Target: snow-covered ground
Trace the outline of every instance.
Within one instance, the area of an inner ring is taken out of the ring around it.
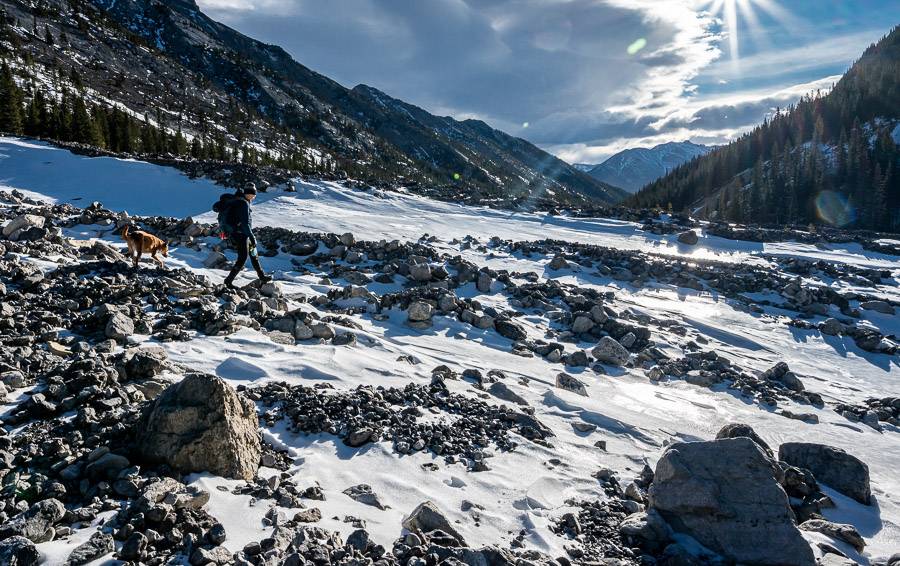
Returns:
[[[900,550],[900,430],[887,425],[883,433],[841,417],[832,410],[782,403],[782,407],[819,416],[819,425],[786,419],[725,389],[698,388],[679,380],[654,384],[639,370],[617,370],[607,376],[568,370],[587,383],[588,398],[552,386],[562,368],[539,357],[525,358],[511,354],[508,340],[448,318],[436,317],[434,327],[422,332],[407,327],[397,311],[386,321],[365,315],[352,317],[361,327],[356,346],[274,344],[262,333],[246,329],[226,337],[205,337],[164,344],[172,360],[218,375],[235,385],[280,380],[296,383],[328,382],[339,390],[365,384],[392,386],[429,382],[431,368],[444,363],[455,369],[499,369],[515,379],[506,382],[536,410],[535,415],[555,433],[551,449],[524,441],[514,452],[494,454],[487,472],[471,473],[424,452],[400,458],[382,443],[351,450],[329,435],[298,436],[281,429],[266,431],[267,440],[290,449],[299,486],[319,484],[325,493],[322,527],[349,533],[349,525],[336,519],[351,515],[364,519],[377,542],[389,546],[399,534],[402,517],[427,498],[439,503],[471,545],[509,542],[524,528],[527,545],[560,557],[565,541],[550,532],[548,524],[566,510],[565,500],[604,498],[591,474],[601,467],[614,468],[627,483],[648,462],[652,467],[666,445],[679,440],[710,439],[726,422],[747,422],[772,446],[788,441],[818,442],[841,447],[870,465],[875,504],[868,508],[833,492],[838,508],[827,511],[828,519],[855,524],[868,543],[864,557],[845,544],[840,548],[863,563]],[[410,195],[346,189],[333,182],[296,182],[297,193],[262,193],[254,207],[255,223],[307,231],[352,232],[358,239],[417,240],[424,234],[437,236],[436,248],[494,268],[513,268],[617,293],[614,307],[677,321],[693,336],[705,336],[710,348],[750,369],[763,370],[782,360],[828,401],[859,402],[868,397],[900,396],[899,358],[861,351],[852,340],[789,327],[777,319],[749,313],[723,298],[684,289],[651,285],[639,290],[575,269],[546,271],[547,258],[527,259],[462,249],[450,241],[471,234],[484,242],[492,236],[518,240],[551,238],[655,253],[770,265],[773,256],[807,257],[891,271],[892,280],[878,292],[896,300],[900,266],[896,257],[866,251],[857,245],[815,246],[795,243],[757,244],[702,235],[698,247],[681,246],[671,237],[643,233],[637,224],[606,219],[579,219],[484,209],[431,201]],[[213,222],[209,208],[222,189],[204,180],[191,180],[172,170],[134,161],[85,158],[38,143],[0,137],[0,190],[18,189],[48,199],[85,206],[96,199],[110,209],[145,215],[190,216]],[[237,550],[264,530],[261,520],[267,508],[214,487],[239,483],[199,474],[192,480],[212,493],[209,511],[226,526],[228,549]],[[328,292],[317,276],[295,273],[287,256],[262,259],[278,276],[286,296]],[[201,255],[189,249],[172,249],[169,265],[189,267],[220,282],[223,272],[203,269]],[[361,483],[369,483],[391,509],[383,511],[353,501],[341,491]],[[899,317],[864,313],[885,334],[900,334]],[[68,234],[78,238],[101,237],[122,246],[100,227],[87,226]],[[464,499],[482,506],[480,527],[460,508]],[[57,542],[41,545],[43,550],[62,557],[73,543]],[[578,433],[571,425],[579,420],[598,426],[593,433]],[[447,383],[455,391],[472,396],[472,388],[464,381]],[[478,297],[486,304],[505,301],[501,293]],[[396,361],[399,355],[413,355],[423,362],[417,365]],[[539,332],[530,315],[523,318],[527,331]],[[426,471],[421,465],[433,461],[441,462],[438,471]],[[459,294],[480,295],[470,283]],[[607,441],[606,451],[593,446],[598,439]],[[653,333],[663,346],[671,336]]]

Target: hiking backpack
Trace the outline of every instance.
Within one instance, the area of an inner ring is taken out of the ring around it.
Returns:
[[[226,193],[221,195],[218,201],[213,204],[212,210],[218,214],[217,219],[219,227],[219,231],[224,237],[228,237],[238,229],[235,225],[234,218],[235,205],[238,198],[235,194]]]

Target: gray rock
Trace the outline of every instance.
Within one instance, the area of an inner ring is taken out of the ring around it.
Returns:
[[[494,382],[487,389],[489,393],[502,400],[518,404],[519,405],[528,405],[527,401],[522,397],[513,391],[503,382]]]
[[[729,423],[721,428],[715,438],[722,439],[746,437],[753,441],[766,452],[768,456],[773,457],[774,455],[772,450],[769,446],[754,430],[750,425],[739,423]]]
[[[677,443],[669,447],[658,462],[649,494],[651,508],[657,510],[674,530],[691,535],[702,544],[732,561],[756,565],[811,566],[815,564],[812,551],[795,525],[787,496],[775,480],[778,470],[774,461],[751,439],[740,437],[695,443]]]
[[[881,300],[871,300],[860,303],[860,307],[866,310],[870,310],[884,314],[891,315],[895,314],[895,309],[888,302]]]
[[[375,507],[381,510],[389,508],[383,504],[378,496],[368,484],[359,484],[359,485],[348,488],[342,492],[355,500],[363,504]]]
[[[33,543],[28,539],[22,536],[13,536],[4,540],[0,541],[0,564],[11,566],[36,566],[39,562],[41,557],[39,552]]]
[[[109,318],[105,328],[105,335],[109,338],[122,342],[135,333],[135,325],[133,320],[126,315],[120,312],[114,312]]]
[[[418,264],[409,265],[409,275],[410,279],[420,282],[427,282],[431,280],[432,276],[432,271],[430,265],[426,263],[422,263]]]
[[[198,509],[204,506],[209,500],[211,494],[195,486],[189,486],[171,478],[162,478],[157,481],[149,484],[144,487],[138,499],[139,504],[142,509],[148,509],[159,503],[163,503],[175,509],[189,508]]]
[[[590,332],[593,328],[595,324],[591,318],[587,316],[577,316],[573,322],[572,327],[572,332],[578,334],[588,332]]]
[[[66,562],[66,566],[79,566],[88,563],[113,552],[115,548],[114,540],[110,534],[99,532],[95,532],[88,540],[75,548],[70,554]]]
[[[619,526],[619,531],[623,536],[638,540],[639,546],[652,551],[661,548],[671,539],[672,533],[671,529],[659,513],[652,509],[646,512],[638,512],[627,517]]]
[[[302,322],[298,320],[295,324],[293,332],[295,340],[308,340],[314,338],[314,331],[308,326]]]
[[[65,513],[65,506],[56,499],[51,498],[34,503],[27,509],[0,526],[0,539],[18,536],[22,536],[35,543],[39,543],[53,540],[55,533],[53,525],[62,519]]]
[[[223,253],[216,251],[211,251],[208,255],[203,262],[204,267],[212,269],[219,268],[227,263],[227,257]]]
[[[424,322],[430,320],[433,314],[434,309],[430,304],[420,301],[411,302],[407,312],[408,320],[411,322]]]
[[[508,320],[502,319],[498,319],[494,321],[495,330],[501,335],[513,341],[524,340],[527,336],[526,332],[518,325]]]
[[[252,401],[238,395],[233,388],[217,377],[209,375],[193,374],[166,389],[146,410],[141,420],[136,443],[137,452],[148,462],[165,463],[182,472],[208,471],[224,477],[252,480],[257,470],[261,451],[256,410]]]
[[[17,232],[23,231],[32,228],[43,228],[46,220],[44,217],[30,214],[23,214],[11,220],[2,228],[2,235],[8,238]]]
[[[593,356],[601,362],[616,366],[623,366],[628,360],[630,356],[628,350],[612,337],[608,336],[604,336],[592,351]]]
[[[165,350],[158,346],[148,346],[129,350],[130,357],[125,365],[126,373],[129,379],[146,379],[155,376],[169,368],[168,357]]]
[[[819,519],[812,519],[806,521],[799,526],[801,530],[821,533],[833,538],[847,543],[859,552],[863,552],[866,543],[864,539],[853,525],[847,524],[841,524]]]
[[[679,234],[677,237],[677,242],[688,245],[696,245],[699,240],[697,233],[693,230],[689,230]]]
[[[562,389],[587,397],[588,395],[586,388],[583,382],[572,376],[566,373],[559,373],[556,378],[556,386]]]
[[[818,329],[822,334],[836,336],[844,332],[845,326],[841,322],[834,318],[829,318],[818,325]]]
[[[416,533],[425,534],[435,530],[440,530],[450,535],[456,539],[462,547],[466,544],[461,534],[454,528],[449,520],[438,508],[435,504],[430,501],[425,501],[417,506],[408,517],[403,520],[402,526],[411,532]]]
[[[820,444],[795,442],[782,444],[779,448],[779,460],[794,466],[810,470],[817,480],[854,499],[866,505],[870,504],[871,495],[868,466],[857,458],[838,448]]]
[[[137,560],[141,558],[147,545],[147,538],[142,532],[135,532],[125,540],[125,544],[122,545],[122,549],[119,553],[119,556],[125,560]]]
[[[488,272],[480,271],[476,283],[476,287],[479,292],[484,293],[490,293],[493,280],[491,276]]]

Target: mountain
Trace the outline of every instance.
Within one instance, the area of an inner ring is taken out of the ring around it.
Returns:
[[[639,207],[669,207],[712,219],[774,225],[820,223],[838,226],[900,232],[900,50],[900,29],[899,25],[878,42],[868,48],[827,95],[816,93],[805,97],[797,104],[777,113],[751,132],[731,143],[677,168],[627,200],[626,204]]]
[[[625,150],[614,155],[599,165],[588,166],[587,173],[602,182],[619,187],[631,193],[636,192],[648,184],[664,176],[670,171],[696,157],[704,155],[713,149],[712,147],[686,142],[670,142],[650,148],[637,148]]]
[[[36,96],[53,111],[56,104],[71,113],[76,104],[84,104],[89,125],[80,138],[64,127],[53,132],[65,141],[82,141],[109,149],[122,149],[118,138],[126,137],[126,152],[151,153],[193,153],[225,160],[275,164],[309,173],[344,175],[374,183],[399,185],[436,198],[505,206],[546,201],[562,204],[611,203],[628,196],[622,191],[594,179],[522,139],[515,138],[476,120],[461,121],[433,115],[363,84],[349,89],[297,62],[284,49],[249,38],[203,14],[194,0],[45,0],[36,4],[19,0],[0,0],[0,57],[9,61],[25,113]],[[113,122],[130,122],[117,137],[104,135]]]

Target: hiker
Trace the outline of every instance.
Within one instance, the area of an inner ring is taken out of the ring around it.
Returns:
[[[237,252],[237,258],[231,271],[224,281],[225,288],[234,289],[233,281],[241,271],[249,257],[252,265],[257,274],[260,281],[264,283],[271,281],[271,277],[264,272],[259,262],[256,239],[252,229],[252,214],[250,205],[257,195],[256,187],[252,183],[247,187],[232,194],[224,194],[212,209],[218,213],[219,225],[223,239],[227,239]]]

